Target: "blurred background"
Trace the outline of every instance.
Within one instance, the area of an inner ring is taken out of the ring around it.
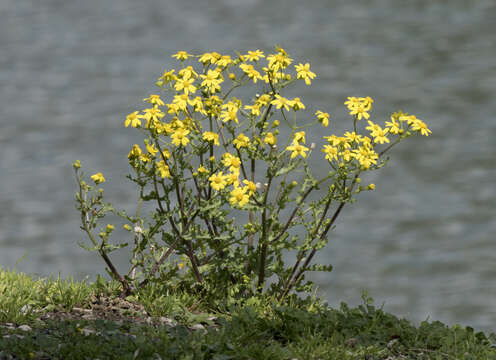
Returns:
[[[87,175],[102,171],[108,181],[104,184],[107,200],[133,213],[137,195],[134,186],[124,178],[128,171],[127,154],[133,142],[143,142],[135,130],[122,127],[126,115],[145,106],[142,99],[159,90],[153,85],[164,69],[178,66],[171,55],[180,49],[199,54],[208,50],[234,55],[234,51],[261,49],[269,53],[277,43],[287,50],[296,63],[309,62],[317,77],[308,88],[302,82],[294,90],[307,106],[309,118],[317,108],[331,113],[331,127],[308,136],[307,141],[349,128],[350,121],[343,103],[347,96],[371,96],[375,101],[372,117],[379,122],[389,119],[390,113],[402,108],[428,123],[433,136],[410,138],[393,151],[387,167],[364,178],[377,186],[375,191],[360,194],[356,203],[345,207],[327,246],[315,260],[334,265],[334,272],[312,276],[330,305],[337,307],[342,300],[352,305],[360,304],[361,289],[367,289],[378,305],[384,304],[384,310],[417,322],[427,319],[472,326],[479,330],[496,331],[496,115],[496,21],[496,3],[492,0],[411,1],[377,0],[360,1],[226,0],[198,1],[66,0],[1,0],[0,5],[0,266],[34,274],[93,279],[105,270],[101,258],[78,247],[77,242],[86,241],[74,203],[75,182],[71,163],[79,158]],[[322,171],[322,155],[314,154],[311,167]],[[127,254],[113,256],[120,266],[126,265]]]

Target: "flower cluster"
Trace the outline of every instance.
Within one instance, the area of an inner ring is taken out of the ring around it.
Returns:
[[[325,266],[309,267],[313,254],[325,245],[327,234],[344,204],[352,200],[352,194],[365,190],[375,190],[375,185],[360,186],[360,173],[384,166],[381,156],[403,139],[414,134],[429,136],[431,132],[423,121],[412,115],[400,111],[394,112],[382,127],[371,118],[373,99],[369,97],[350,97],[344,102],[352,118],[353,129],[339,136],[331,132],[323,138],[328,140],[319,153],[323,153],[323,162],[330,166],[329,175],[318,181],[310,174],[306,162],[315,147],[315,143],[307,144],[306,127],[316,124],[328,128],[331,117],[328,112],[316,110],[310,124],[298,126],[296,120],[307,108],[300,97],[289,98],[282,93],[285,88],[298,80],[309,86],[316,77],[308,62],[296,64],[284,49],[277,47],[275,53],[267,54],[258,49],[234,56],[212,52],[196,55],[181,50],[172,56],[180,62],[180,68],[165,70],[156,83],[162,94],[151,94],[142,100],[148,105],[143,109],[129,113],[123,125],[140,130],[145,136],[144,144],[132,146],[127,157],[136,175],[128,177],[140,186],[140,199],[156,202],[158,208],[151,217],[156,223],[147,229],[139,217],[124,216],[130,224],[125,229],[135,234],[136,244],[142,238],[149,242],[165,223],[170,222],[171,232],[162,231],[162,238],[170,248],[161,255],[152,253],[153,271],[158,271],[165,257],[176,251],[185,258],[181,266],[191,267],[195,282],[202,283],[204,276],[211,276],[214,282],[223,281],[226,290],[237,275],[244,287],[253,276],[258,277],[257,288],[261,290],[268,276],[277,273],[280,281],[275,285],[281,298],[302,281],[302,273],[311,269],[327,271]],[[244,226],[246,232],[234,241],[234,221],[226,219],[225,207],[249,211],[250,223]],[[308,231],[307,239],[297,246],[293,240],[286,240],[288,228],[302,223]],[[305,208],[305,197],[327,181],[327,192],[320,201]],[[293,268],[285,268],[280,255],[282,249],[298,250],[298,258]],[[241,86],[257,86],[256,95],[249,99],[240,99],[233,94]],[[305,177],[300,181],[285,182],[288,174],[299,167],[305,167]],[[282,220],[279,213],[289,203],[295,207],[289,219]],[[282,140],[279,129],[282,121],[290,128],[290,137]],[[89,215],[83,214],[83,228],[89,233],[96,220],[85,223]],[[84,203],[86,184],[79,194],[82,212],[89,208]],[[100,172],[90,177],[98,185],[106,180]],[[101,237],[106,242],[114,227],[109,224]],[[201,272],[211,261],[216,262],[216,271]],[[325,219],[331,205],[337,204],[335,215]],[[260,161],[267,165],[264,179],[260,178]],[[125,289],[129,289],[126,278],[121,278]],[[299,184],[298,196],[290,195]],[[272,202],[267,194],[277,191]],[[92,205],[101,200],[99,192]],[[175,196],[177,205],[169,200]],[[135,257],[133,270],[139,261]]]

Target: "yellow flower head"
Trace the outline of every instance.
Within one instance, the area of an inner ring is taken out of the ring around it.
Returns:
[[[249,181],[245,179],[244,181],[243,179],[243,183],[247,185],[250,197],[253,193],[257,192],[256,191],[256,184],[254,182],[250,181]]]
[[[281,96],[277,94],[275,96],[275,99],[271,101],[271,104],[276,106],[277,109],[281,109],[283,106],[285,110],[290,111],[288,110],[294,106],[294,102]]]
[[[130,125],[135,128],[141,126],[141,120],[139,119],[143,118],[143,115],[139,115],[138,112],[139,111],[136,111],[128,115],[127,116],[125,122],[125,127],[127,127]]]
[[[328,145],[324,145],[323,149],[321,151],[325,153],[325,158],[330,162],[333,160],[338,160],[338,148],[334,146]]]
[[[208,71],[206,75],[200,75],[204,80],[202,81],[201,86],[206,88],[212,93],[214,93],[221,90],[221,88],[220,84],[224,81],[221,76],[220,72],[216,70],[208,70]]]
[[[294,135],[293,143],[299,143],[301,140],[304,144],[305,142],[305,131],[300,131],[302,132],[296,132]]]
[[[246,105],[245,108],[246,110],[250,110],[252,115],[259,116],[260,116],[261,112],[260,106],[259,104],[255,104],[253,105]]]
[[[235,189],[230,192],[231,198],[230,196],[230,201],[231,205],[238,205],[241,207],[246,204],[249,200],[249,196],[250,195],[246,194],[247,187],[236,187]]]
[[[221,55],[215,52],[211,52],[213,53],[206,53],[201,56],[199,60],[199,62],[203,63],[205,66],[207,63],[214,64],[221,58]]]
[[[233,62],[230,56],[229,55],[225,55],[223,56],[222,56],[217,60],[216,65],[220,66],[221,67],[226,67]]]
[[[227,184],[226,177],[228,177],[221,172],[217,173],[219,174],[214,174],[209,177],[210,185],[214,190],[218,191],[224,189]]]
[[[156,163],[156,168],[162,178],[170,178],[171,176],[169,167],[165,163],[163,160],[160,161]]]
[[[265,137],[263,141],[264,141],[264,143],[271,145],[271,146],[276,144],[277,140],[273,133],[269,132],[268,132]]]
[[[304,158],[307,156],[306,151],[308,151],[308,148],[294,141],[292,145],[287,147],[286,150],[291,151],[292,151],[291,155],[291,159],[295,158],[296,156],[300,155]]]
[[[325,127],[329,126],[328,125],[329,119],[330,116],[329,113],[323,112],[319,110],[315,113],[320,123]]]
[[[194,79],[190,78],[185,78],[187,79],[182,78],[184,79],[178,79],[175,84],[174,86],[176,91],[184,91],[184,94],[188,95],[189,93],[194,94],[197,90],[196,86],[192,85],[194,84]]]
[[[249,145],[250,141],[250,139],[242,133],[240,133],[236,139],[233,142],[237,149],[239,149],[242,147],[246,147]]]
[[[147,143],[146,146],[146,148],[148,152],[151,156],[155,156],[155,152],[156,153],[159,151],[155,148],[155,144],[150,145],[150,144]]]
[[[179,71],[178,73],[181,78],[186,79],[194,78],[198,77],[198,74],[197,74],[192,66],[188,66],[180,70]]]
[[[177,146],[181,146],[185,147],[189,142],[190,141],[187,137],[190,131],[182,128],[179,128],[174,131],[175,132],[171,135],[172,143]]]
[[[100,172],[97,173],[91,176],[91,179],[97,184],[105,182],[105,179],[102,173]]]
[[[176,75],[174,75],[175,70],[173,69],[169,71],[165,70],[164,69],[163,75],[158,79],[163,81],[166,83],[173,81],[177,79]]]
[[[301,102],[300,98],[296,97],[292,100],[293,105],[293,109],[296,111],[303,109],[305,109],[305,105]]]
[[[131,150],[128,155],[128,159],[132,160],[133,159],[140,157],[142,155],[142,151],[138,144],[134,144]]]
[[[213,142],[215,146],[216,145],[219,146],[219,135],[213,132],[205,132],[202,134],[202,138],[207,141]]]
[[[190,57],[194,55],[189,54],[185,51],[179,51],[175,54],[171,56],[174,58],[176,58],[176,59],[181,61],[181,62],[188,59]]]
[[[143,99],[143,101],[146,101],[154,105],[160,106],[164,106],[165,105],[164,103],[161,99],[159,95],[152,94],[147,98]]]
[[[263,58],[265,57],[263,51],[259,50],[254,50],[256,51],[248,51],[248,54],[246,55],[245,56],[247,60],[252,61],[257,61],[261,58]]]
[[[197,171],[201,174],[207,174],[209,173],[208,169],[207,169],[201,165],[202,166],[198,167]]]
[[[269,70],[276,72],[280,70],[284,69],[291,64],[292,60],[282,48],[278,48],[278,53],[267,56]]]
[[[297,72],[297,79],[304,79],[306,85],[310,85],[311,83],[311,79],[314,79],[317,75],[311,71],[310,70],[310,65],[311,64],[307,63],[304,65],[300,63],[300,64],[295,66],[295,68]]]

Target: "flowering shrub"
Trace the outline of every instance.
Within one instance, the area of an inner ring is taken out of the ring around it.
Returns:
[[[264,292],[282,299],[291,291],[309,291],[313,283],[304,280],[306,271],[330,271],[332,267],[311,263],[315,253],[327,244],[328,234],[345,204],[354,200],[353,196],[362,191],[375,189],[375,184],[362,185],[360,174],[380,168],[385,164],[384,154],[402,140],[414,134],[427,136],[431,133],[426,124],[414,116],[400,111],[393,113],[383,127],[369,119],[373,101],[370,97],[349,97],[345,103],[351,116],[352,129],[339,136],[331,133],[323,137],[328,141],[320,151],[330,172],[321,179],[315,179],[306,162],[316,145],[308,145],[304,129],[310,126],[329,127],[330,115],[326,112],[318,110],[309,124],[297,125],[296,117],[306,109],[302,99],[284,97],[283,90],[300,79],[308,86],[316,76],[310,69],[309,63],[292,66],[293,60],[283,49],[276,47],[275,53],[266,56],[260,49],[233,57],[212,52],[194,56],[182,50],[173,56],[182,64],[179,70],[165,70],[156,83],[164,95],[153,94],[143,100],[149,104],[146,109],[129,114],[123,124],[141,132],[145,138],[143,146],[134,143],[127,157],[133,173],[127,177],[138,186],[140,198],[136,215],[132,216],[103,201],[103,191],[98,185],[106,180],[101,172],[91,176],[94,186],[84,182],[79,161],[73,164],[80,187],[76,195],[78,209],[81,213],[82,227],[93,244],[88,250],[98,251],[106,263],[111,276],[121,282],[124,294],[128,294],[151,281],[160,281],[187,289],[196,289],[218,297],[249,295]],[[124,227],[133,241],[133,255],[129,271],[122,276],[109,259],[109,253],[129,244],[125,243],[112,244],[109,239],[115,227],[109,224],[95,236],[98,223],[109,211],[125,219]],[[233,95],[236,89],[243,86],[253,86],[259,92],[245,103]],[[247,213],[248,221],[241,226],[231,215],[232,211]],[[147,218],[141,215],[142,202],[151,202],[155,208]],[[288,230],[296,226],[304,227],[306,233],[304,237],[290,235]],[[296,251],[296,260],[287,265],[283,260],[283,252]],[[313,190],[320,190],[322,194],[318,201],[304,202]],[[290,134],[285,140],[278,131],[282,122],[289,126]],[[303,173],[299,181],[288,181],[288,174]],[[365,122],[364,131],[358,126]]]

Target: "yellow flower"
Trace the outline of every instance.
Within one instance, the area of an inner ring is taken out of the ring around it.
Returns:
[[[272,105],[276,105],[277,110],[278,109],[281,109],[283,106],[288,112],[289,110],[289,109],[293,107],[294,104],[293,101],[292,101],[280,96],[281,95],[276,94],[275,97],[277,99],[272,100],[271,103]]]
[[[372,107],[373,99],[369,97],[362,97],[358,98],[354,97],[348,97],[344,104],[347,106],[350,111],[350,115],[356,115],[358,120],[360,120],[363,118],[367,119],[371,116],[368,113]]]
[[[226,179],[226,175],[223,175],[222,171],[217,174],[214,174],[209,177],[210,184],[213,189],[217,191],[222,190],[226,185],[227,184]]]
[[[296,132],[294,135],[293,143],[297,143],[301,141],[304,143],[306,142],[305,139],[305,131],[300,131],[302,132]]]
[[[391,122],[386,121],[385,123],[387,127],[389,133],[396,134],[401,134],[403,133],[403,129],[401,128],[401,124],[397,122],[396,117],[395,119],[392,115],[391,118],[390,116]]]
[[[193,67],[192,66],[188,66],[184,68],[180,70],[179,70],[178,74],[184,79],[188,79],[194,77],[198,77],[198,74],[195,72]]]
[[[304,79],[306,85],[310,85],[311,83],[311,79],[314,79],[317,75],[311,71],[310,70],[310,65],[311,64],[307,63],[304,65],[300,63],[300,64],[295,66],[295,68],[297,72],[297,79]]]
[[[306,151],[308,151],[308,148],[294,141],[292,145],[287,147],[286,150],[292,151],[291,155],[291,159],[292,159],[297,156],[300,155],[304,158],[307,156]]]
[[[232,171],[239,171],[239,169],[241,162],[239,158],[229,153],[224,153],[223,156],[223,160],[224,166],[228,166],[232,167],[229,169]]]
[[[198,167],[197,171],[200,173],[204,173],[207,174],[209,173],[208,169],[207,169],[201,165],[202,166]]]
[[[169,167],[165,163],[162,159],[161,161],[160,161],[156,163],[156,167],[159,172],[161,177],[164,178],[170,178],[171,176]]]
[[[219,135],[213,132],[205,132],[202,134],[202,138],[207,141],[213,141],[214,145],[220,146],[219,145]]]
[[[205,65],[208,63],[214,64],[220,59],[221,55],[215,52],[211,52],[213,53],[206,53],[201,56],[199,60],[199,62],[203,63]]]
[[[246,56],[247,60],[252,61],[257,61],[261,58],[263,58],[265,57],[263,52],[260,50],[256,50],[254,51],[248,51],[248,54],[244,56]]]
[[[226,180],[227,184],[234,184],[235,188],[239,186],[239,169],[238,171],[232,172],[231,173],[226,175]]]
[[[259,105],[262,106],[266,106],[268,105],[270,100],[271,100],[271,96],[268,94],[264,94],[260,96],[259,96],[256,102],[258,106]]]
[[[100,172],[97,173],[91,176],[91,179],[97,184],[105,182],[105,179],[102,173]]]
[[[146,127],[150,127],[150,124],[156,121],[158,121],[166,115],[156,106],[152,107],[154,108],[149,108],[144,110],[144,114],[145,113],[142,117],[146,119],[147,122]]]
[[[283,49],[279,48],[277,54],[272,54],[266,57],[269,62],[268,65],[269,70],[275,71],[276,72],[285,68],[291,64],[292,60]]]
[[[296,111],[303,109],[305,109],[305,105],[301,102],[300,98],[296,97],[292,100],[293,104],[293,109]]]
[[[228,55],[223,55],[225,56],[221,56],[220,59],[217,60],[216,65],[223,67],[225,67],[232,63],[231,57]]]
[[[181,146],[185,146],[191,141],[187,138],[187,134],[191,131],[181,128],[179,128],[174,131],[175,132],[171,135],[172,143],[177,146],[183,145]]]
[[[189,78],[186,79],[178,79],[175,84],[175,87],[174,85],[176,91],[181,91],[182,89],[187,96],[190,93],[194,94],[196,92],[197,88],[193,85],[195,79]]]
[[[223,122],[232,121],[236,121],[234,122],[238,123],[238,119],[237,114],[238,109],[236,108],[231,108],[230,110],[224,111],[220,114],[220,118],[221,118]]]
[[[380,129],[375,132],[374,138],[374,142],[377,143],[383,144],[385,143],[389,143],[390,141],[386,136],[388,129],[382,130],[384,129]]]
[[[132,127],[136,128],[140,126],[141,126],[141,120],[139,119],[143,118],[143,115],[138,115],[138,111],[136,111],[128,115],[127,116],[125,122],[125,127],[127,127],[131,124]]]
[[[247,105],[246,104],[245,109],[250,110],[252,115],[259,116],[261,112],[260,111],[260,105],[256,104],[252,105]]]
[[[172,57],[177,59],[178,60],[183,61],[194,55],[189,54],[185,51],[178,51],[176,54],[172,55]]]
[[[131,150],[128,155],[128,159],[134,159],[139,157],[142,155],[142,151],[138,144],[134,144]]]
[[[161,99],[159,95],[150,94],[149,98],[142,99],[144,100],[142,101],[146,101],[154,105],[163,106],[165,105],[163,101]]]
[[[325,157],[328,161],[337,160],[338,158],[338,148],[330,145],[324,145],[323,149],[321,151],[325,153],[326,154]]]
[[[249,196],[250,195],[246,194],[247,187],[239,188],[241,187],[236,187],[235,189],[230,192],[231,197],[230,198],[230,202],[233,206],[237,204],[241,207],[246,204],[249,200]]]
[[[246,147],[249,145],[250,141],[250,139],[242,133],[241,132],[238,136],[233,142],[237,149],[241,148],[242,147]]]
[[[162,152],[163,157],[167,159],[169,159],[171,155],[170,154],[169,150],[168,149],[164,149]]]
[[[326,127],[328,126],[329,118],[330,117],[329,113],[323,112],[319,110],[315,112],[315,114],[320,122],[324,127]]]
[[[264,143],[271,145],[275,145],[277,141],[277,139],[274,135],[274,134],[270,132],[268,133],[267,133],[263,141],[264,141]]]
[[[155,148],[155,144],[149,145],[150,144],[146,144],[146,146],[148,153],[152,155],[153,156],[155,156],[155,152],[156,153],[159,151]]]
[[[432,133],[430,129],[429,130],[427,126],[422,120],[414,118],[416,119],[412,122],[412,130],[417,131],[418,131],[424,136],[428,136]]]
[[[243,183],[247,185],[249,192],[249,196],[251,196],[255,191],[256,193],[256,184],[254,182],[250,181],[249,181],[245,179],[244,181],[243,179]]]
[[[220,72],[219,72],[215,70],[208,70],[207,74],[205,75],[201,74],[200,76],[204,79],[201,84],[202,87],[206,87],[211,93],[214,93],[221,90],[220,84],[223,82]]]
[[[370,116],[363,105],[361,104],[357,106],[352,110],[350,111],[350,115],[356,115],[358,120],[361,120],[362,118],[369,119],[370,117]]]
[[[254,83],[257,83],[257,80],[261,80],[263,79],[261,75],[253,66],[254,65],[248,64],[243,63],[239,65],[239,66],[249,78],[253,80]]]
[[[163,74],[159,79],[159,80],[163,80],[166,83],[173,81],[177,79],[176,75],[174,75],[175,70],[173,69],[169,71],[165,70],[164,70]]]

